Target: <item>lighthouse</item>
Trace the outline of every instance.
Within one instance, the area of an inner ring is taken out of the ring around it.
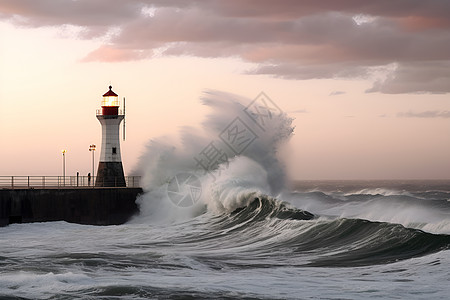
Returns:
[[[119,102],[118,95],[112,91],[112,86],[109,86],[109,91],[104,94],[101,103],[101,110],[97,110],[97,118],[101,124],[102,128],[102,138],[101,151],[95,186],[100,187],[124,187],[126,186],[123,168],[121,159],[120,142],[120,124],[124,119],[124,115],[119,113]]]

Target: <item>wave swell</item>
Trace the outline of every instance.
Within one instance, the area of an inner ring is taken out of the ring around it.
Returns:
[[[217,138],[234,118],[246,118],[242,114],[250,100],[223,93],[209,92],[203,102],[213,110],[204,123],[202,130],[183,129],[181,133],[181,144],[169,143],[167,139],[158,139],[150,143],[139,164],[146,193],[137,200],[142,214],[133,221],[143,223],[162,222],[171,227],[196,226],[185,231],[182,236],[175,235],[167,244],[175,244],[194,253],[193,257],[214,268],[233,267],[261,267],[288,264],[292,266],[337,267],[348,267],[390,263],[450,249],[450,235],[425,232],[417,228],[404,227],[418,220],[430,225],[436,216],[435,210],[423,211],[424,203],[448,207],[447,195],[441,192],[433,194],[433,201],[424,200],[427,195],[405,190],[400,192],[390,188],[356,188],[349,192],[332,193],[313,189],[306,193],[291,193],[286,189],[283,160],[288,161],[287,157],[280,157],[280,149],[289,139],[293,130],[290,118],[282,114],[273,119],[263,131],[256,127],[250,128],[258,138],[240,154],[229,154],[227,162],[219,164],[207,172],[197,172],[194,157],[202,152],[201,148]],[[180,207],[170,200],[168,193],[169,181],[181,172],[197,175],[201,194],[197,202],[190,207]],[[440,221],[447,220],[445,213],[438,218],[437,226],[447,226]],[[236,255],[247,259],[233,260]],[[290,260],[281,259],[289,254]]]
[[[393,263],[398,261],[431,254],[437,252],[450,249],[450,235],[428,233],[417,229],[407,228],[399,224],[395,224],[357,219],[338,218],[334,219],[314,216],[309,212],[293,208],[277,200],[264,198],[255,198],[250,204],[231,213],[208,221],[214,224],[211,228],[215,234],[210,235],[206,243],[218,245],[229,244],[232,249],[245,249],[246,254],[250,256],[255,255],[262,261],[252,261],[250,265],[254,267],[262,267],[266,260],[277,260],[284,255],[288,255],[296,261],[298,266],[323,267],[352,267]],[[228,265],[227,261],[222,261],[223,265]],[[217,261],[223,260],[218,256]],[[194,239],[194,243],[199,242]]]

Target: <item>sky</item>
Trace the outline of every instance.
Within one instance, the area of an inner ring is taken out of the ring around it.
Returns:
[[[163,136],[174,136],[184,126],[198,126],[209,112],[200,100],[205,91],[220,91],[247,97],[249,103],[263,91],[284,112],[294,118],[295,131],[290,141],[286,165],[290,178],[306,180],[343,179],[450,179],[450,0],[381,0],[377,1],[337,0],[229,0],[225,1],[175,0],[146,1],[142,0],[0,0],[0,151],[0,176],[21,175],[62,175],[62,149],[66,149],[66,175],[87,174],[93,168],[89,144],[101,145],[101,127],[94,114],[110,83],[120,99],[127,97],[127,139],[121,144],[122,158],[126,175],[131,175],[150,140]]]

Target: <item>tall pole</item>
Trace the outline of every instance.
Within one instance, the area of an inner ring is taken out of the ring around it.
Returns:
[[[89,151],[92,152],[92,176],[95,176],[95,159],[94,154],[96,149],[96,145],[95,144],[91,144],[89,148]]]
[[[65,168],[65,152],[66,154],[67,150],[62,150],[63,160],[63,184],[65,187],[65,173],[66,175]]]
[[[126,125],[125,120],[125,96],[123,99],[123,116],[124,114],[123,123],[123,141],[125,141],[125,123]]]
[[[95,176],[95,172],[94,170],[95,166],[93,165],[95,165],[94,160],[95,160],[94,153],[96,152],[92,151],[92,176]]]

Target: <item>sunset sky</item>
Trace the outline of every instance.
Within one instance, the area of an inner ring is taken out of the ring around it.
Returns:
[[[162,136],[174,136],[184,126],[198,126],[209,112],[199,99],[205,91],[220,91],[240,95],[251,101],[263,91],[285,112],[294,118],[295,134],[290,141],[289,174],[294,179],[450,179],[450,0],[381,0],[377,1],[337,0],[231,0],[215,1],[165,0],[155,1],[133,0],[0,0],[0,129],[1,147],[0,175],[60,175],[62,171],[62,149],[67,149],[67,175],[86,174],[91,171],[90,143],[101,145],[101,127],[94,114],[110,84],[119,97],[127,99],[127,140],[122,143],[122,157],[126,175],[130,175],[149,140]]]

